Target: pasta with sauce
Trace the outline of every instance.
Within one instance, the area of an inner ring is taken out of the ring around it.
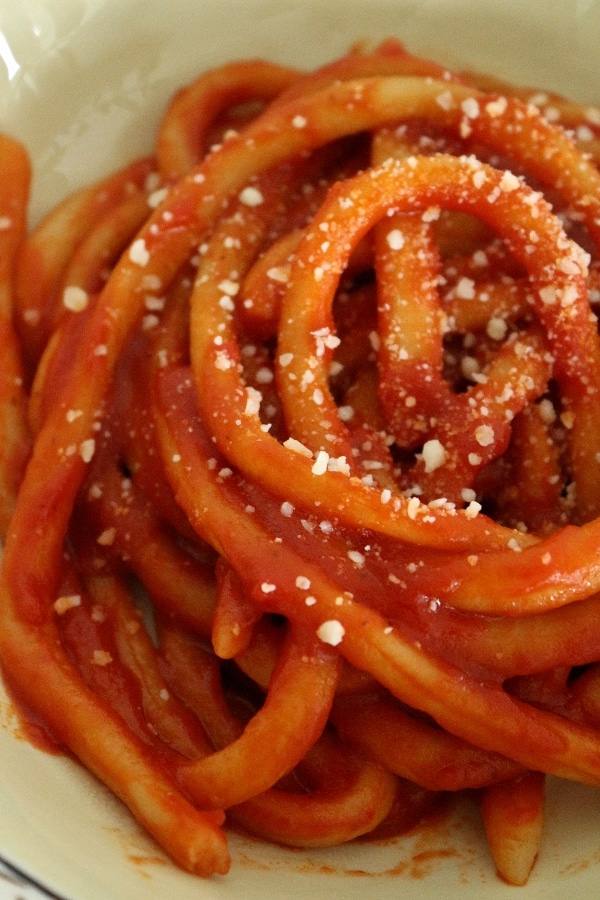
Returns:
[[[1,572],[0,661],[13,695],[45,722],[50,732],[117,795],[178,865],[202,876],[227,872],[230,863],[224,822],[267,840],[299,847],[326,846],[409,828],[440,795],[476,790],[491,853],[500,874],[515,885],[526,882],[539,850],[546,775],[600,784],[600,637],[597,626],[600,580],[600,346],[595,309],[599,294],[600,189],[598,116],[565,98],[517,89],[488,77],[446,70],[389,40],[371,52],[358,50],[309,74],[259,60],[234,62],[203,74],[172,98],[150,155],[69,196],[27,234],[29,163],[22,145],[7,136],[1,140],[0,253],[2,372],[0,407],[5,442],[0,460],[0,519],[5,547]]]

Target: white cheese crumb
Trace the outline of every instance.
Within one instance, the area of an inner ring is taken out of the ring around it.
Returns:
[[[231,297],[227,294],[223,294],[219,300],[219,304],[220,308],[227,312],[233,312],[235,309],[235,305]]]
[[[93,457],[95,452],[95,440],[92,438],[82,441],[79,447],[79,452],[82,459],[85,463],[89,463]]]
[[[267,582],[263,582],[261,586],[261,591],[266,594],[274,592],[276,589],[276,585],[272,583]]]
[[[65,288],[63,294],[63,303],[65,307],[72,312],[81,312],[87,308],[89,301],[89,297],[86,291],[78,286],[73,285]]]
[[[267,271],[267,275],[270,279],[279,283],[286,284],[289,282],[291,268],[289,264],[287,265],[275,266],[268,269]]]
[[[147,295],[144,301],[144,305],[147,310],[151,312],[159,312],[163,310],[165,306],[165,297],[158,297],[151,295]]]
[[[347,554],[348,558],[359,567],[364,566],[365,560],[365,556],[361,552],[353,550],[349,550]]]
[[[500,189],[504,192],[511,192],[517,189],[521,186],[521,182],[517,176],[509,170],[505,170],[499,183]]]
[[[502,341],[506,336],[508,326],[506,322],[502,317],[494,316],[488,322],[486,330],[488,336],[493,340]]]
[[[470,119],[475,119],[479,116],[480,110],[479,104],[476,98],[472,97],[464,100],[461,104],[461,108],[465,115]]]
[[[262,400],[262,393],[251,386],[246,386],[246,392],[247,396],[246,405],[243,413],[248,416],[256,415],[259,413]]]
[[[325,327],[310,333],[315,338],[316,344],[316,349],[317,357],[321,357],[325,354],[325,349],[334,350],[340,345],[341,341],[339,337],[331,332],[328,327]]]
[[[257,370],[256,375],[256,382],[260,384],[271,384],[274,378],[274,374],[272,370],[266,366],[263,366]]]
[[[158,207],[166,198],[169,192],[168,187],[164,187],[154,190],[148,197],[148,205],[154,209]]]
[[[228,355],[226,351],[222,350],[216,353],[215,360],[215,368],[221,371],[226,371],[234,366],[234,362]]]
[[[538,406],[538,412],[543,422],[548,425],[554,423],[556,420],[556,412],[553,404],[551,400],[547,398],[541,400]]]
[[[231,279],[224,279],[219,283],[218,288],[222,292],[232,297],[237,295],[239,291],[240,287],[239,283]]]
[[[146,266],[150,258],[150,255],[143,238],[139,238],[132,242],[129,251],[129,256],[132,262],[142,267]]]
[[[474,299],[475,295],[475,282],[471,279],[465,276],[458,281],[455,290],[456,298],[467,300]]]
[[[492,445],[495,439],[494,430],[490,425],[481,425],[476,428],[475,433],[475,439],[480,446],[485,447]]]
[[[329,455],[325,450],[320,450],[317,454],[315,461],[312,467],[313,474],[318,475],[323,475],[327,471],[329,460]]]
[[[545,305],[552,305],[556,304],[557,300],[557,294],[556,289],[550,285],[540,289],[539,294],[540,298]]]
[[[94,650],[92,656],[92,664],[100,666],[106,666],[112,662],[112,657],[110,653],[106,651],[98,650]]]
[[[481,504],[474,500],[473,499],[465,509],[465,514],[467,518],[476,518],[481,510]]]
[[[34,327],[39,323],[41,312],[37,309],[31,308],[33,309],[27,309],[23,311],[22,316],[23,321],[29,326]]]
[[[436,97],[436,103],[443,109],[447,111],[453,108],[454,104],[454,99],[451,91],[447,90],[441,94]]]
[[[405,241],[404,235],[401,230],[396,228],[389,231],[386,237],[386,241],[390,249],[396,251],[400,250],[404,247]]]
[[[435,222],[440,218],[441,212],[441,208],[437,206],[428,207],[423,213],[421,217],[423,222],[428,223]]]
[[[414,520],[420,507],[421,503],[418,497],[411,497],[408,502],[407,507],[407,513],[409,518]]]
[[[294,438],[290,438],[283,442],[283,446],[305,457],[312,458],[312,451],[301,442]]]
[[[328,460],[328,470],[340,472],[346,476],[350,476],[350,468],[345,456],[343,455],[337,458],[333,457]]]
[[[317,635],[321,641],[335,647],[340,644],[345,634],[345,630],[342,624],[336,620],[327,620],[321,624],[317,630]]]
[[[88,499],[93,500],[100,499],[103,495],[103,490],[101,484],[96,483],[91,486],[88,492]]]
[[[299,589],[303,590],[307,590],[311,587],[311,582],[309,578],[301,575],[296,578],[296,585]]]
[[[109,527],[104,530],[97,538],[97,543],[102,546],[110,546],[114,543],[116,536],[116,527]]]
[[[446,460],[446,452],[444,447],[438,439],[432,439],[425,442],[422,451],[422,457],[425,464],[425,472],[430,473],[442,466]]]
[[[490,101],[486,104],[486,110],[490,117],[494,118],[502,115],[507,109],[508,102],[506,97],[500,96],[496,100]]]
[[[257,188],[252,186],[248,186],[241,191],[239,195],[239,199],[241,203],[249,207],[256,207],[260,205],[265,201],[262,192]]]
[[[151,330],[157,327],[160,323],[160,319],[155,313],[151,313],[142,317],[142,330],[147,331]]]
[[[57,615],[64,615],[69,610],[81,605],[81,595],[77,594],[65,595],[60,597],[54,602],[53,607]]]
[[[561,307],[566,308],[573,305],[576,301],[579,295],[577,287],[573,284],[565,286],[565,287],[561,293]]]

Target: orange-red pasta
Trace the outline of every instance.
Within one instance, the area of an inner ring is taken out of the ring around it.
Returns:
[[[597,322],[600,216],[597,126],[576,103],[552,96],[551,118],[538,95],[483,76],[447,71],[390,40],[371,52],[355,51],[308,74],[259,60],[232,62],[202,75],[173,98],[147,156],[68,198],[26,235],[29,166],[24,148],[10,137],[0,140],[0,342],[6,363],[1,383],[0,525],[4,546],[1,572],[0,661],[10,689],[85,766],[112,789],[177,864],[202,876],[227,872],[231,862],[224,824],[291,846],[326,846],[411,826],[439,798],[468,789],[481,797],[482,827],[500,875],[516,885],[526,882],[541,845],[546,774],[600,786],[598,593],[600,589],[600,341]]]

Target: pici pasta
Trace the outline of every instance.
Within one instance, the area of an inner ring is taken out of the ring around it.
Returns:
[[[259,60],[234,62],[203,74],[172,98],[148,156],[69,196],[27,234],[29,163],[22,145],[7,136],[0,143],[0,336],[4,363],[1,384],[0,522],[5,545],[1,573],[0,658],[7,684],[61,743],[117,795],[178,865],[203,876],[227,872],[230,862],[224,824],[291,847],[326,846],[413,825],[439,796],[469,789],[481,797],[482,823],[498,871],[509,883],[524,884],[536,859],[542,830],[545,775],[600,784],[600,401],[600,346],[595,308],[599,298],[600,194],[598,112],[554,96],[512,87],[488,77],[446,70],[389,40],[371,52],[357,50],[309,74]]]

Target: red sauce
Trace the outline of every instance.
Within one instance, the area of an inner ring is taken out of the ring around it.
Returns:
[[[13,734],[15,738],[26,741],[37,749],[53,755],[69,755],[68,751],[57,742],[45,723],[18,695],[6,673],[2,672],[2,679],[11,704],[11,709],[15,714],[16,721],[13,728]]]

